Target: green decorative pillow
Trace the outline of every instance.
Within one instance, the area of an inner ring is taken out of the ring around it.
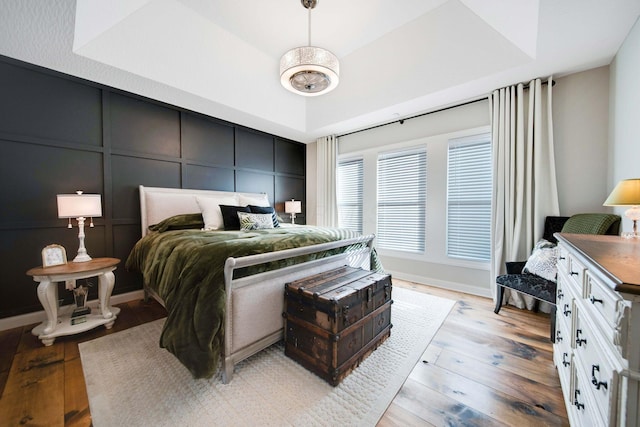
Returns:
[[[259,214],[242,212],[238,212],[238,216],[240,224],[240,229],[246,231],[250,230],[263,229],[273,229],[274,227],[272,218],[272,214]]]
[[[154,231],[163,232],[171,230],[192,229],[200,229],[204,227],[204,221],[201,213],[194,213],[190,214],[181,214],[170,217],[156,224],[149,226],[149,230]]]
[[[605,234],[613,224],[620,220],[619,215],[594,213],[585,213],[571,216],[564,225],[561,231],[563,233],[590,234]]]

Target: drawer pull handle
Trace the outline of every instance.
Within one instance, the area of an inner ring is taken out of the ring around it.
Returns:
[[[566,367],[570,365],[570,362],[566,360],[566,358],[568,355],[569,354],[565,352],[564,354],[563,352],[563,358],[562,363],[564,367]]]
[[[570,274],[571,275],[576,275],[577,277],[578,273],[578,272],[571,271]]]
[[[608,386],[606,382],[599,381],[596,377],[595,374],[596,371],[599,372],[599,365],[592,365],[592,383],[596,388],[599,391],[602,386],[606,390]]]
[[[603,300],[602,299],[598,299],[591,295],[590,300],[591,303],[595,305],[595,303],[598,303],[603,304]]]
[[[578,410],[583,409],[584,409],[585,405],[584,404],[579,402],[578,399],[579,394],[580,396],[580,390],[578,389],[576,389],[574,393],[574,404],[577,408]]]
[[[581,340],[580,335],[582,334],[582,330],[581,329],[577,329],[576,332],[576,343],[578,346],[582,346],[582,344],[586,344],[587,343],[587,339],[586,338],[582,338]]]
[[[557,259],[561,260],[565,260],[566,258],[562,256],[558,256],[560,257]]]
[[[557,293],[557,299],[560,300],[564,298],[564,295],[561,289],[559,289]]]
[[[564,308],[563,313],[566,317],[569,317],[571,313],[571,310],[567,309],[569,308],[569,304],[564,304]]]
[[[556,342],[562,342],[563,339],[561,335],[561,331],[559,329],[556,334]]]

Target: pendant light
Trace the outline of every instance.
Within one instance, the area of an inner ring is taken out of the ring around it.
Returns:
[[[318,96],[329,92],[337,87],[339,80],[339,61],[334,54],[322,48],[311,46],[311,11],[317,4],[319,0],[301,0],[302,5],[308,10],[308,46],[298,47],[290,50],[283,55],[280,61],[280,73],[282,85],[287,89],[297,94],[305,96]]]

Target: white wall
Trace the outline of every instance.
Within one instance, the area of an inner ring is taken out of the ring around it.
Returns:
[[[610,192],[607,182],[608,135],[609,117],[609,67],[605,66],[559,78],[553,89],[553,104],[554,138],[560,214],[567,216],[577,213],[598,212],[608,212],[609,208],[601,206]]]
[[[640,178],[640,19],[632,29],[617,54],[610,68],[610,99],[609,162],[607,186],[607,192],[611,191],[620,180],[630,178]],[[622,230],[631,231],[631,221],[624,217],[625,207],[616,207],[615,212],[623,216]]]
[[[606,212],[612,210],[601,205],[620,179],[640,177],[640,43],[640,23],[637,22],[633,28],[610,66],[601,67],[559,78],[553,90],[553,104],[555,151],[561,216],[582,212]],[[480,128],[489,124],[488,102],[484,101],[407,121],[403,125],[394,124],[340,138],[339,147],[342,156],[361,152],[364,157],[381,147],[388,148],[419,143],[430,143],[466,130]],[[487,270],[452,266],[445,264],[382,256],[383,265],[397,277],[488,296],[491,281]],[[315,170],[309,166],[315,163],[315,144],[309,144],[307,157],[309,172],[307,179],[308,221],[312,224],[316,183]],[[630,230],[630,220],[623,219],[623,229]],[[615,212],[622,215],[625,208],[614,208]],[[375,192],[368,191],[367,198],[375,197]]]

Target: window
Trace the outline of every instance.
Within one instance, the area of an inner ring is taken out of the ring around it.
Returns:
[[[337,176],[337,199],[339,227],[346,228],[362,233],[363,225],[363,159],[353,159],[353,160],[338,161]]]
[[[377,205],[378,218],[377,233],[377,246],[382,249],[389,249],[417,253],[423,253],[425,248],[426,196],[426,149],[422,149],[382,154],[378,156],[378,167],[377,180],[378,184]]]
[[[470,137],[450,140],[448,148],[447,219],[447,255],[451,257],[480,261],[486,261],[490,259],[491,253],[490,238],[491,216],[492,176],[491,143],[490,134],[483,134]]]

